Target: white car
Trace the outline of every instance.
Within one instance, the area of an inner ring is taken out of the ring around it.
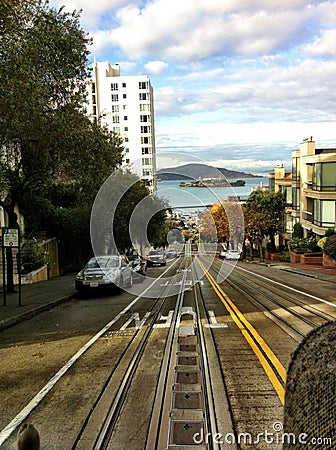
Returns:
[[[226,252],[226,256],[225,259],[230,260],[239,260],[240,256],[240,251],[236,250],[229,250]]]
[[[132,275],[132,270],[126,255],[113,255],[99,256],[91,258],[81,271],[77,275],[75,279],[75,286],[78,292],[90,291],[108,289],[114,288],[131,287],[133,282]]]

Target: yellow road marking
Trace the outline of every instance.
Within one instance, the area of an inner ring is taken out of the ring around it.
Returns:
[[[274,370],[256,343],[258,343],[267,357],[272,363],[282,380],[285,384],[286,378],[286,370],[270,348],[250,323],[244,316],[228,296],[222,289],[215,280],[206,270],[204,266],[197,257],[198,262],[203,270],[213,288],[236,324],[256,355],[277,393],[282,404],[284,404],[285,391]]]

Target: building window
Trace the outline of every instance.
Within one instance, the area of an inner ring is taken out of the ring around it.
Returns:
[[[122,85],[123,88],[126,88],[126,82],[123,82]]]
[[[150,122],[150,115],[140,115],[140,121],[143,122]]]
[[[112,113],[114,113],[119,112],[119,105],[112,105]]]
[[[126,132],[129,130],[128,126],[125,126],[124,129],[125,133]]]
[[[148,100],[149,98],[149,94],[147,93],[139,93],[139,100]]]
[[[111,91],[117,91],[118,89],[118,83],[111,83]]]
[[[119,100],[118,95],[119,94],[112,94],[111,97],[111,101],[113,102],[117,102]]]
[[[143,172],[143,176],[152,176],[152,170],[150,169],[143,169],[142,174]]]
[[[151,137],[149,136],[141,136],[141,144],[151,144]]]
[[[318,226],[327,228],[335,226],[336,214],[335,215],[336,207],[336,202],[333,200],[326,200],[314,199],[314,209],[313,214],[314,220],[314,224]]]
[[[119,134],[120,134],[120,127],[113,127],[112,130],[114,133]]]
[[[152,150],[151,147],[142,147],[142,155],[148,155],[152,154]]]
[[[294,157],[292,159],[292,181],[298,181],[300,178],[300,158]]]
[[[299,210],[300,208],[300,188],[292,188],[292,206],[293,210]]]
[[[115,123],[119,123],[120,119],[119,121],[119,116],[112,116],[112,122]]]
[[[336,179],[335,175],[336,171],[336,162],[332,162],[330,163],[318,163],[314,165],[313,176],[313,189],[319,191],[336,191]]]
[[[128,164],[130,163],[130,159],[126,159],[125,161],[127,165]]]
[[[152,165],[152,158],[142,158],[142,165],[145,166]]]
[[[124,104],[123,106],[123,110],[127,110],[127,104]]]
[[[128,120],[128,116],[124,116],[124,121],[127,121]]]
[[[139,89],[148,89],[149,85],[148,81],[144,82],[139,82]]]
[[[93,81],[91,85],[92,93],[95,93],[95,84]]]
[[[151,127],[149,126],[141,126],[141,133],[151,133]]]
[[[152,110],[150,108],[150,104],[140,104],[140,111],[143,112]]]
[[[127,94],[124,93],[123,95],[123,99],[126,99],[127,98]]]
[[[126,135],[124,139],[125,142],[129,142],[129,139]]]

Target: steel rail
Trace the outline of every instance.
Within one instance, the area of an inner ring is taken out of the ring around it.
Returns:
[[[193,280],[194,294],[197,322],[197,332],[199,339],[201,362],[201,366],[202,374],[205,405],[205,416],[207,431],[213,438],[218,433],[218,429],[216,417],[211,379],[209,363],[208,359],[203,327],[200,308],[201,307],[199,297],[197,291],[197,285],[195,281],[195,273],[192,273]],[[211,450],[219,450],[220,448],[218,443],[211,438],[209,442]],[[205,316],[209,326],[209,321],[206,315]],[[211,343],[214,347],[213,339]]]
[[[335,320],[335,316],[323,312],[314,307],[306,304],[302,301],[298,299],[294,300],[287,294],[274,288],[272,292],[277,296],[280,297],[280,300],[275,299],[272,295],[257,287],[250,285],[243,287],[236,280],[226,278],[225,282],[232,287],[232,289],[239,291],[243,295],[250,301],[254,303],[265,315],[265,308],[267,313],[275,318],[275,323],[278,321],[282,322],[285,326],[289,328],[301,338],[305,336],[307,332],[303,332],[297,327],[293,326],[290,322],[279,315],[273,309],[260,299],[253,295],[249,290],[251,290],[262,296],[268,301],[274,304],[308,326],[312,329],[325,322],[331,320]],[[298,311],[293,310],[292,307],[284,304],[281,300],[282,299],[286,302],[290,302],[295,307],[297,307],[309,313],[310,316],[317,317],[324,322],[318,323],[316,323]],[[250,277],[253,283],[260,287],[260,284],[264,290],[265,289],[264,285],[261,285],[253,276],[251,272]],[[211,268],[217,273],[215,267]]]
[[[76,450],[81,438],[90,419],[113,378],[118,369],[122,364],[130,347],[134,345],[135,349],[128,365],[128,367],[112,403],[103,422],[100,430],[95,440],[93,450],[102,450],[107,448],[109,440],[126,396],[137,367],[140,361],[151,333],[154,325],[160,316],[164,304],[169,295],[171,286],[164,286],[162,295],[156,300],[150,312],[152,317],[143,336],[139,337],[139,329],[133,335],[123,352],[118,359],[115,366],[104,385],[96,401],[85,420],[74,442],[71,450]],[[178,270],[185,265],[184,258],[176,261],[179,262]],[[136,344],[136,339],[141,339]]]
[[[171,379],[171,372],[173,367],[172,358],[176,353],[177,341],[177,325],[180,315],[184,297],[186,276],[187,272],[184,270],[182,277],[181,284],[169,331],[167,338],[157,386],[155,394],[155,398],[146,442],[145,449],[150,450],[161,448],[166,448],[166,442],[164,447],[159,446],[159,439],[164,440],[166,439],[166,433],[160,433],[162,429],[161,425],[164,419],[163,417],[165,413],[169,413],[171,401],[171,393],[168,388],[169,388],[168,380]]]

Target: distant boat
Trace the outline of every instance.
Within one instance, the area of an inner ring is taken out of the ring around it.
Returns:
[[[182,187],[232,187],[236,187],[245,186],[246,183],[245,180],[234,180],[230,182],[225,180],[219,179],[213,179],[209,180],[199,180],[186,183],[184,182],[180,182],[179,186]]]

